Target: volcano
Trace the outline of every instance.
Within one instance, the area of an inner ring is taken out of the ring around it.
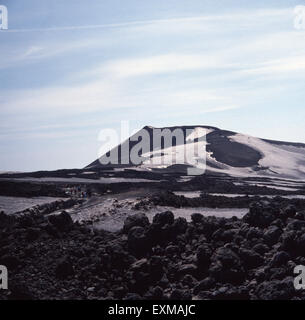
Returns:
[[[86,167],[86,169],[92,169],[110,166],[120,168],[130,168],[141,170],[164,172],[176,170],[181,170],[182,167],[195,167],[204,162],[206,165],[206,171],[209,172],[226,174],[237,177],[269,177],[285,179],[305,180],[305,144],[290,142],[269,140],[255,137],[248,135],[209,126],[200,126],[181,126],[157,128],[149,126],[144,127],[131,137],[114,148]],[[165,140],[161,138],[161,144],[155,148],[153,141],[156,131],[158,136],[164,132],[174,134],[177,130],[183,133],[184,139],[179,141],[173,138],[171,146],[166,145]],[[143,135],[148,141],[148,148],[144,150],[138,147],[137,151],[140,158],[140,162],[135,164],[129,161],[132,150],[143,139]],[[196,143],[198,148],[205,148],[196,153],[187,161],[181,156],[181,149],[188,154],[188,150],[196,149]],[[116,154],[118,161],[114,164],[105,164],[105,159],[112,154]],[[173,155],[175,159],[175,163],[168,161],[173,159]],[[125,154],[122,153],[127,150],[127,160]],[[152,163],[151,159],[158,160]],[[199,145],[200,138],[203,142]],[[204,154],[204,159],[199,157]]]

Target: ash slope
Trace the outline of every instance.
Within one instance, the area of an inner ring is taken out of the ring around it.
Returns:
[[[268,140],[254,137],[247,135],[208,126],[188,126],[156,128],[146,126],[127,140],[86,167],[88,169],[107,167],[107,165],[101,164],[101,160],[105,159],[112,153],[118,155],[118,167],[137,167],[138,170],[156,171],[158,172],[179,169],[183,166],[194,166],[203,162],[195,152],[193,160],[187,163],[184,158],[178,157],[182,150],[195,150],[189,148],[195,148],[199,138],[205,138],[206,152],[206,168],[208,172],[217,173],[221,173],[236,177],[264,177],[299,180],[305,180],[305,144],[289,142]],[[160,149],[154,149],[153,144],[153,135],[154,129],[169,130],[172,134],[175,129],[182,129],[184,134],[184,145],[175,144],[175,138],[173,141],[173,147],[165,147],[163,139]],[[138,165],[122,164],[129,162],[121,156],[122,150],[129,150],[129,155],[133,147],[140,141],[139,136],[143,137],[144,130],[149,133],[150,148],[148,152],[142,154],[140,149],[139,153],[142,162]],[[162,165],[155,165],[150,162],[152,158],[157,158]],[[174,165],[170,162],[173,154],[176,160]]]

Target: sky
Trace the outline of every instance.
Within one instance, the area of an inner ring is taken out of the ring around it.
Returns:
[[[0,30],[0,171],[19,171],[52,170],[62,168],[82,168],[97,158],[101,142],[98,138],[101,130],[109,128],[119,130],[122,120],[129,121],[131,132],[148,124],[157,127],[179,125],[208,125],[264,138],[305,143],[304,121],[305,117],[305,28],[296,27],[296,21],[302,21],[294,9],[299,5],[305,5],[305,1],[279,0],[273,1],[211,0],[88,0],[0,0],[0,4],[8,8],[8,30]]]

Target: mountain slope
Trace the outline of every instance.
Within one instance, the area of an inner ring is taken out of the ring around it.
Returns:
[[[100,163],[112,154],[116,155],[118,161],[115,165],[109,164],[111,167],[116,166],[125,168],[132,167],[143,170],[157,170],[173,168],[178,165],[183,166],[202,167],[203,162],[202,152],[206,147],[206,169],[211,172],[223,173],[239,177],[264,176],[301,180],[305,179],[305,144],[269,140],[257,138],[247,135],[208,126],[185,126],[177,127],[155,128],[146,126],[134,135],[112,150],[85,168],[91,168],[108,167]],[[184,139],[180,141],[173,140],[173,146],[166,145],[165,140],[161,139],[161,144],[158,148],[153,145],[154,132],[159,129],[174,133],[177,128],[184,134]],[[139,163],[130,163],[130,155],[134,147],[140,142],[139,136],[144,136],[143,140],[148,140],[148,148],[144,151],[139,148],[137,150],[141,158]],[[191,151],[193,152],[189,158],[185,155]],[[123,157],[124,150],[128,151]],[[197,152],[193,151],[197,148]]]

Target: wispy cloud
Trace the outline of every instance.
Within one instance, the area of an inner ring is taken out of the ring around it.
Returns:
[[[192,70],[230,67],[234,66],[229,64],[224,64],[222,60],[212,55],[187,55],[183,54],[169,53],[170,54],[159,55],[150,57],[113,61],[108,63],[100,68],[97,72],[106,72],[114,76],[123,78],[128,77],[149,75],[167,73],[175,73],[181,71],[188,71]]]
[[[249,68],[242,71],[246,74],[255,75],[267,75],[288,74],[292,74],[294,77],[298,73],[304,73],[305,69],[305,55],[301,56],[296,56],[279,59],[267,61],[256,65],[251,68]]]
[[[153,121],[179,119],[179,123],[205,115],[239,109],[243,113],[242,108],[271,104],[276,100],[280,93],[295,85],[294,79],[303,75],[305,68],[305,35],[293,29],[293,8],[238,11],[227,14],[222,13],[196,16],[117,23],[44,28],[14,29],[0,35],[9,40],[6,44],[0,43],[1,49],[0,67],[8,74],[12,72],[11,84],[0,90],[0,135],[3,142],[15,139],[32,141],[40,137],[46,140],[63,138],[75,141],[77,136],[95,134],[98,127],[125,117],[149,123]],[[223,118],[218,113],[215,120],[219,121]]]
[[[28,63],[33,63],[41,61],[45,59],[49,59],[58,56],[67,55],[76,52],[80,52],[85,49],[97,47],[102,47],[103,43],[95,41],[97,39],[89,39],[71,40],[67,41],[60,39],[56,41],[44,41],[46,40],[38,41],[31,41],[28,43],[23,41],[23,42],[19,44],[12,44],[3,49],[1,53],[0,65],[0,69],[8,68],[12,67],[14,68],[19,67]]]
[[[177,24],[177,25],[185,23],[184,28],[188,25],[193,29],[196,27],[202,27],[203,22],[210,22],[210,21],[218,23],[220,21],[222,22],[227,21],[227,22],[239,20],[241,23],[245,21],[252,23],[267,17],[273,19],[280,19],[284,16],[290,15],[291,17],[294,13],[293,8],[284,8],[282,9],[271,9],[249,10],[241,10],[237,12],[228,14],[215,14],[187,17],[181,17],[160,19],[128,21],[124,22],[112,23],[104,24],[82,25],[62,26],[56,27],[34,28],[9,29],[5,32],[14,33],[36,32],[63,31],[86,30],[95,29],[122,28],[138,26],[142,27],[161,26],[172,24]],[[201,23],[200,25],[196,24],[197,22]]]

